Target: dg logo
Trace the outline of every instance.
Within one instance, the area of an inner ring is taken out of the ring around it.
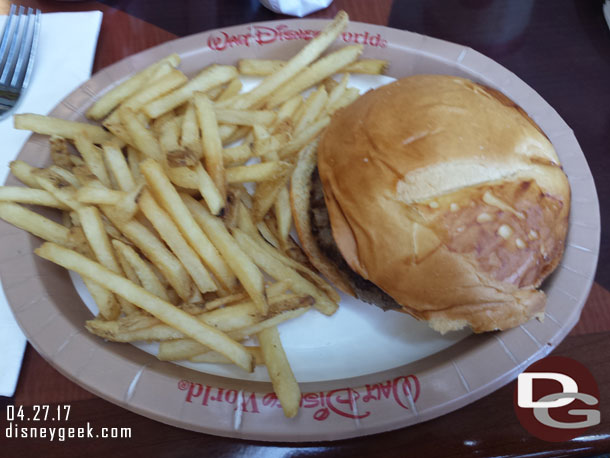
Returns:
[[[517,416],[524,428],[533,435],[543,440],[557,442],[570,440],[582,434],[587,428],[599,424],[601,420],[599,408],[599,390],[596,382],[589,370],[582,364],[570,358],[553,356],[535,362],[519,375],[514,395],[514,405]]]

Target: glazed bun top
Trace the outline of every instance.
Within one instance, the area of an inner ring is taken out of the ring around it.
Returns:
[[[536,289],[544,278],[556,267],[563,252],[570,205],[569,185],[552,144],[530,118],[515,104],[499,92],[459,77],[435,75],[420,75],[402,79],[364,95],[335,115],[321,139],[318,151],[318,167],[335,240],[348,265],[363,277],[375,283],[413,315],[430,320],[433,327],[445,331],[469,325],[476,331],[508,328],[525,321],[543,310],[545,295]]]

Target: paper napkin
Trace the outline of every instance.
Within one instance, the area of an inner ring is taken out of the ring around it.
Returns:
[[[66,96],[90,77],[102,18],[100,10],[92,12],[62,13],[42,14],[41,19],[39,42],[30,85],[17,109],[18,113],[28,112],[46,114]],[[8,305],[3,289],[0,289],[0,347],[2,351],[0,357],[0,396],[13,396],[22,362],[26,340],[16,322]],[[14,129],[11,116],[0,121],[0,137],[2,141],[0,152],[0,183],[4,182],[9,172],[8,163],[15,158],[31,133]],[[3,27],[6,19],[4,15],[0,19],[0,31]]]
[[[319,10],[328,7],[332,2],[332,0],[260,0],[262,4],[274,12],[293,16],[302,17]]]

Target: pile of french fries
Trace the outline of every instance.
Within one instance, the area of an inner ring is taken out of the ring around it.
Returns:
[[[355,100],[359,91],[348,87],[348,71],[380,73],[386,62],[358,59],[363,47],[350,45],[319,58],[346,26],[348,17],[341,11],[331,24],[288,62],[241,60],[237,66],[211,65],[190,79],[179,70],[180,58],[174,54],[150,66],[106,93],[89,108],[87,117],[101,124],[75,122],[32,114],[15,115],[15,127],[50,136],[51,166],[39,169],[17,160],[10,164],[12,174],[28,187],[0,187],[0,218],[45,240],[35,254],[80,274],[99,309],[99,315],[85,324],[89,331],[105,339],[118,342],[159,341],[159,359],[235,364],[248,372],[257,364],[264,364],[286,415],[292,418],[298,410],[301,395],[280,340],[277,325],[315,308],[328,316],[335,312],[339,299],[337,292],[314,272],[290,234],[292,219],[288,185],[300,155],[316,147],[317,139],[335,111]],[[51,207],[61,210],[61,223],[38,214],[22,204]],[[266,76],[253,90],[243,93],[239,74]],[[245,346],[240,342],[256,336],[259,346]],[[339,81],[332,78],[336,73],[344,73]]]

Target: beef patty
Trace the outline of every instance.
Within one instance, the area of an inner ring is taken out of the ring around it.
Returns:
[[[377,306],[385,310],[399,310],[403,308],[392,298],[375,284],[365,279],[351,269],[341,254],[337,246],[333,237],[328,213],[325,202],[322,184],[316,167],[312,173],[311,182],[309,217],[311,224],[312,233],[320,250],[326,255],[328,259],[336,265],[339,269],[347,274],[350,284],[358,299]]]

